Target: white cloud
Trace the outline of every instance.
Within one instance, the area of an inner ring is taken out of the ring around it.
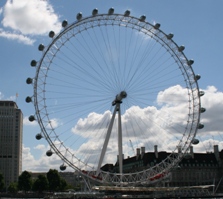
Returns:
[[[175,85],[177,86],[173,86],[165,90],[160,92],[157,97],[157,102],[159,105],[166,104],[168,106],[175,106],[180,105],[186,101],[187,101],[187,98],[184,97],[187,96],[187,89],[183,89],[180,85]]]
[[[187,90],[178,85],[169,88],[159,93],[157,97],[157,102],[160,106],[160,110],[156,107],[150,106],[145,108],[141,108],[137,106],[130,107],[124,114],[122,118],[123,138],[123,148],[125,148],[125,157],[132,154],[132,150],[130,144],[127,144],[130,138],[134,144],[134,148],[147,145],[146,147],[146,151],[152,151],[155,144],[158,144],[159,151],[160,150],[174,149],[179,142],[185,129],[185,125],[187,122],[188,115],[184,111],[188,111],[188,107]],[[105,136],[106,132],[103,130],[107,128],[106,126],[112,115],[110,111],[107,111],[103,114],[91,113],[85,118],[80,119],[77,124],[73,129],[74,133],[85,139],[85,143],[79,147],[77,153],[84,154],[88,159],[88,163],[92,161],[92,162],[99,157]],[[207,110],[206,112],[201,114],[201,122],[205,124],[205,129],[198,130],[197,137],[201,136],[205,139],[209,141],[213,134],[214,138],[210,140],[215,141],[222,147],[223,140],[220,139],[219,135],[219,131],[223,131],[222,124],[222,117],[220,117],[223,111],[223,93],[218,91],[215,87],[211,86],[204,90],[205,94],[201,99],[202,104]],[[113,132],[109,141],[108,152],[109,155],[106,156],[106,161],[110,162],[115,161],[117,153],[117,136],[113,136],[113,134],[118,132]],[[206,152],[201,142],[198,146],[199,151],[203,148],[202,152]],[[96,154],[97,158],[95,156],[89,157],[92,151]],[[137,142],[136,139],[143,140],[143,142]],[[114,126],[117,125],[117,121],[115,121]],[[111,157],[113,152],[113,160]],[[183,143],[186,140],[182,140]],[[124,134],[126,132],[129,134]],[[143,134],[139,132],[144,132]]]
[[[57,33],[60,29],[60,25],[58,17],[59,16],[54,13],[53,7],[49,4],[49,1],[37,0],[31,0],[33,1],[27,0],[8,0],[5,5],[4,8],[3,13],[4,17],[2,21],[3,26],[11,28],[20,32],[23,34],[28,34],[39,35],[47,33],[51,30],[53,30]]]
[[[218,91],[216,87],[212,86],[210,86],[205,89],[204,90],[205,94],[201,99],[201,103],[204,108],[206,108],[206,112],[201,115],[201,122],[204,123],[205,127],[200,133],[203,134],[207,134],[207,133],[211,134],[215,134],[223,131],[222,125],[223,119],[222,115],[223,111],[223,92]]]
[[[96,135],[90,134],[85,134],[85,132],[90,131],[95,131],[95,129],[102,131],[104,131],[108,123],[111,116],[111,115],[110,111],[106,111],[104,114],[90,113],[87,118],[81,119],[83,118],[79,119],[79,120],[77,124],[73,129],[72,127],[72,132],[78,134],[82,134],[83,137],[94,136]]]
[[[34,156],[31,154],[30,148],[26,147],[23,145],[23,151],[21,152],[23,152],[22,156],[23,160],[22,163],[23,161],[23,165],[30,165],[31,162],[32,164],[35,160]],[[24,170],[26,170],[25,168]]]
[[[46,150],[47,150],[45,145],[41,144],[38,145],[33,148],[39,150],[46,152]]]
[[[5,7],[1,8],[0,12],[3,16],[2,23],[4,29],[0,29],[0,37],[6,38],[11,40],[15,40],[21,43],[28,45],[32,45],[35,41],[32,37],[36,35],[43,35],[47,33],[52,30],[57,33],[60,31],[61,27],[59,20],[59,16],[55,13],[53,8],[49,2],[50,1],[38,0],[31,0],[33,1],[27,0],[7,0]]]
[[[55,118],[53,118],[52,120],[51,118],[49,125],[48,123],[46,127],[51,129],[55,129],[56,128],[60,125],[62,125],[62,124],[59,119]]]
[[[44,145],[38,145],[34,147],[34,150],[36,150],[41,153],[40,158],[37,159],[32,153],[31,150],[32,152],[31,148],[24,146],[23,147],[22,162],[23,166],[22,170],[30,171],[35,172],[48,172],[50,168],[51,169],[55,169],[59,171],[59,168],[62,163],[62,161],[58,156],[54,154],[50,157],[46,156],[46,152],[48,149],[48,147]],[[68,168],[67,170],[72,170]]]
[[[152,150],[155,144],[160,144],[159,148],[163,150],[173,150],[176,146],[182,136],[182,132],[184,132],[185,126],[187,122],[187,114],[184,110],[188,111],[188,103],[184,96],[187,96],[187,90],[179,86],[175,86],[170,88],[169,88],[164,91],[159,93],[157,97],[157,101],[160,105],[163,104],[163,106],[159,109],[154,106],[150,106],[143,108],[137,106],[133,106],[126,110],[123,114],[122,120],[123,136],[123,141],[124,145],[128,145],[130,149],[130,145],[128,143],[130,138],[137,146],[143,146],[143,145],[140,141],[144,140],[144,146],[147,145],[147,150]],[[72,130],[78,135],[88,141],[86,145],[82,146],[78,152],[85,151],[93,151],[100,150],[102,145],[102,140],[104,139],[112,114],[110,111],[107,111],[103,114],[91,113],[85,118],[78,121],[76,126]],[[116,116],[112,131],[110,141],[111,142],[117,143],[117,131],[115,130],[118,124],[117,118]],[[114,149],[117,147],[110,147]],[[137,139],[139,141],[134,141]]]
[[[16,33],[12,33],[4,31],[5,30],[0,29],[0,37],[5,38],[11,40],[15,40],[21,43],[23,43],[27,45],[31,45],[36,41],[24,35]]]

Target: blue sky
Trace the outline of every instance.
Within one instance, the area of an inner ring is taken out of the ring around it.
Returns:
[[[223,15],[222,11],[223,5],[223,1],[219,0],[212,1],[210,0],[179,1],[175,0],[142,0],[138,1],[130,0],[117,1],[119,0],[107,1],[98,0],[90,1],[76,1],[72,0],[60,1],[48,1],[32,0],[32,4],[29,0],[2,0],[0,3],[0,42],[1,46],[0,51],[1,62],[0,83],[0,99],[4,100],[7,99],[15,100],[22,111],[24,116],[23,148],[23,170],[38,171],[46,171],[50,168],[58,168],[61,161],[57,158],[52,159],[45,156],[45,153],[48,148],[46,141],[39,141],[35,139],[35,135],[40,132],[40,128],[36,123],[32,124],[27,121],[28,116],[35,113],[34,105],[25,103],[25,97],[33,94],[32,86],[26,84],[26,78],[35,76],[35,69],[30,66],[31,59],[39,60],[42,54],[37,50],[39,43],[48,44],[50,40],[47,33],[52,30],[59,31],[61,27],[61,23],[65,18],[69,22],[75,21],[77,12],[82,12],[83,16],[89,16],[94,8],[98,8],[99,13],[106,13],[110,7],[115,7],[115,13],[124,13],[125,10],[130,9],[132,15],[138,17],[142,15],[146,15],[146,21],[153,23],[157,22],[161,24],[161,29],[166,33],[174,33],[174,41],[179,45],[185,45],[185,51],[184,52],[188,59],[194,59],[193,68],[196,74],[200,74],[199,87],[207,93],[202,99],[202,105],[207,108],[207,112],[201,116],[201,121],[207,124],[203,130],[204,133],[201,137],[202,142],[196,150],[205,152],[211,150],[214,144],[218,144],[220,150],[223,149],[223,141],[221,138],[223,131],[222,122],[223,118],[222,114],[223,108],[223,82],[222,77],[223,73],[222,54],[223,38],[222,40],[223,25],[222,21]],[[18,93],[18,97],[16,99],[16,93]]]

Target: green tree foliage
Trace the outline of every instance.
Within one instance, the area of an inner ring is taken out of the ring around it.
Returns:
[[[32,189],[32,181],[31,174],[29,172],[25,171],[19,176],[18,183],[18,189],[21,190],[26,191],[24,192],[29,191]]]
[[[5,187],[4,178],[2,174],[0,172],[0,191],[2,191]]]
[[[49,190],[52,191],[62,191],[66,189],[67,187],[67,182],[62,178],[60,176],[57,170],[53,169],[55,170],[50,169],[47,174],[47,178],[49,183]]]
[[[53,169],[55,170],[50,169],[47,173],[47,177],[49,184],[49,190],[52,191],[60,191],[60,180],[61,182],[60,176],[57,170]]]
[[[34,181],[33,186],[33,191],[38,191],[40,193],[44,191],[48,190],[49,186],[49,184],[48,180],[46,176],[41,174],[42,175],[39,175],[37,179]]]
[[[60,190],[63,191],[64,191],[69,187],[66,181],[62,178],[61,179],[60,186]]]
[[[8,192],[13,193],[13,194],[18,192],[18,184],[16,182],[12,182],[12,184],[11,182],[8,188]]]

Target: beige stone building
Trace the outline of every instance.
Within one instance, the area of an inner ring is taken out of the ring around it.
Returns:
[[[18,176],[21,174],[22,170],[22,147],[23,125],[23,116],[22,112],[18,107],[16,103],[12,101],[0,100],[0,171],[3,175],[5,182],[6,187],[8,187],[11,182],[15,182],[18,181]]]

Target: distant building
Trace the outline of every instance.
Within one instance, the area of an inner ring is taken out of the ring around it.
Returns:
[[[3,175],[5,182],[6,187],[8,187],[11,182],[17,182],[18,178],[22,171],[22,146],[23,124],[23,115],[21,111],[18,107],[16,103],[12,101],[4,101],[0,100],[0,171]]]
[[[220,154],[223,154],[223,150],[219,152],[218,145],[214,145],[214,152],[210,153],[194,153],[193,151],[193,147],[191,146],[189,154],[191,156],[183,158],[179,164],[177,169],[173,170],[169,183],[170,186],[188,186],[209,185],[214,184],[217,186],[221,181],[222,176],[223,172],[222,167],[222,163],[223,159],[221,159]],[[221,185],[219,188],[222,189]]]
[[[204,153],[194,153],[192,145],[187,155],[170,171],[170,175],[166,178],[162,180],[154,186],[171,187],[184,187],[189,186],[212,185],[216,186],[212,189],[223,192],[223,150],[219,151],[218,145],[214,145],[214,152]],[[139,171],[146,168],[154,166],[162,161],[168,157],[170,153],[163,151],[158,152],[158,146],[154,145],[154,152],[145,152],[145,147],[139,148],[136,151],[136,156],[130,157],[123,159],[123,169],[124,173]],[[70,185],[75,186],[79,183],[80,185],[80,174],[76,171],[74,172],[60,172],[61,177],[63,177]],[[101,167],[102,170],[110,172],[119,172],[118,160],[115,164],[106,164]],[[40,173],[32,173],[32,177],[36,178]]]
[[[219,151],[218,145],[214,145],[214,152],[208,153],[194,153],[192,145],[190,148],[190,150],[174,169],[172,169],[168,178],[160,182],[160,186],[171,187],[193,186],[204,185],[210,185],[215,184],[219,189],[219,190],[223,191],[223,185],[222,187],[223,179],[223,150]],[[158,148],[155,144],[154,148],[154,152],[146,152],[144,147],[136,149],[136,156],[130,157],[123,159],[123,172],[125,173],[138,171],[154,166],[162,161],[168,157],[170,153],[163,151],[158,152]],[[114,172],[118,172],[119,170],[118,160],[115,165],[111,164],[105,164],[101,169],[105,171]]]
[[[75,172],[59,172],[60,177],[66,181],[68,185],[70,185],[74,187],[78,186],[81,182],[83,185],[82,179],[80,175],[77,171],[73,171]],[[47,177],[47,172],[28,172],[31,174],[33,182],[34,181],[38,178],[39,175],[43,175]]]

